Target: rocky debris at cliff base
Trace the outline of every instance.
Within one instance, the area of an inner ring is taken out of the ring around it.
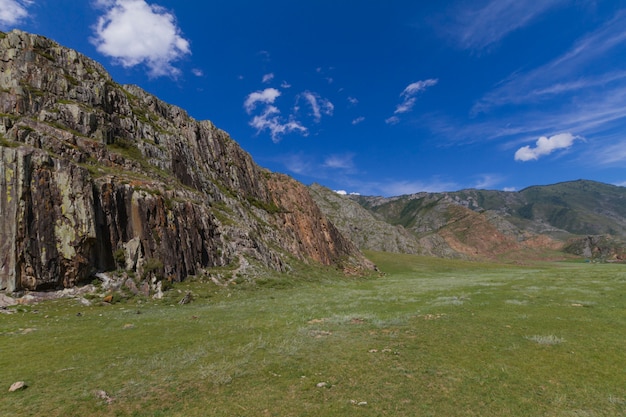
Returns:
[[[18,304],[18,302],[13,298],[5,294],[1,293],[0,294],[0,309],[4,309],[11,306]]]

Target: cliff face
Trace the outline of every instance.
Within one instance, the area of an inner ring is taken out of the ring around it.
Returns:
[[[66,288],[89,278],[94,272],[125,268],[142,274],[146,264],[157,265],[159,276],[178,281],[212,267],[244,263],[283,271],[289,269],[294,260],[361,269],[372,267],[319,210],[303,185],[285,176],[262,170],[228,135],[207,121],[196,121],[179,108],[166,104],[135,86],[118,86],[99,64],[46,38],[17,31],[0,34],[0,290]]]

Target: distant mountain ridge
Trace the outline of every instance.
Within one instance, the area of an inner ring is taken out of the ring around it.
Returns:
[[[506,256],[538,256],[542,253],[566,248],[581,256],[585,253],[602,253],[604,257],[619,257],[623,255],[623,242],[626,238],[626,188],[587,180],[578,180],[543,186],[532,186],[516,192],[471,189],[452,192],[429,193],[425,192],[388,198],[382,197],[349,195],[340,198],[360,205],[375,219],[410,232],[417,243],[417,248],[414,252],[446,257],[491,258]],[[337,212],[330,212],[327,206],[319,205],[346,235],[350,235],[350,231],[341,227],[350,220],[337,220]],[[588,239],[585,252],[575,242],[586,237],[604,235],[610,239]],[[589,248],[589,242],[603,242],[612,249]],[[351,222],[361,222],[356,217]]]

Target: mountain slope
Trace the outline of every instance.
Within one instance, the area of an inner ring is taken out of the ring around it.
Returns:
[[[300,261],[356,269],[373,267],[357,250],[321,213],[304,186],[290,178],[263,170],[225,133],[207,121],[195,121],[181,109],[165,103],[135,86],[122,86],[114,82],[101,65],[46,38],[17,31],[0,35],[0,290],[64,288],[88,279],[94,272],[125,268],[144,278],[180,280],[216,266],[239,265],[238,271],[259,267],[285,271]]]
[[[626,229],[626,188],[584,180],[580,180],[545,186],[535,186],[516,192],[471,189],[456,192],[422,193],[387,198],[366,196],[334,197],[357,202],[375,218],[410,232],[417,240],[419,246],[410,253],[424,253],[443,257],[494,258],[507,257],[511,258],[543,256],[557,249],[566,248],[568,252],[583,256],[588,253],[604,257],[622,256]],[[342,211],[320,204],[320,206],[336,224],[351,223],[352,219],[340,219]],[[607,235],[613,237],[588,239],[587,235]]]

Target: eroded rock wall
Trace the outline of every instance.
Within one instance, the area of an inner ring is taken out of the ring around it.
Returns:
[[[294,260],[331,265],[371,268],[355,247],[323,216],[302,185],[288,177],[271,173],[261,168],[224,132],[208,121],[196,121],[183,110],[163,102],[135,86],[121,86],[115,83],[101,65],[48,39],[19,31],[0,33],[0,275],[0,289],[11,290],[69,287],[88,279],[94,272],[125,268],[141,276],[147,265],[158,266],[161,278],[178,281],[212,267],[245,262],[284,272]]]

